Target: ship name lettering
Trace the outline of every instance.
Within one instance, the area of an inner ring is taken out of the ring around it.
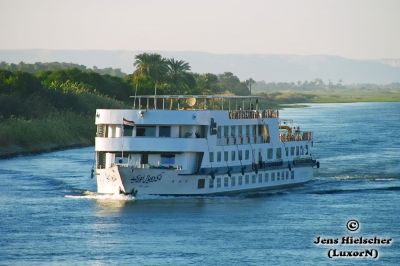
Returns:
[[[163,175],[159,174],[155,176],[149,175],[140,175],[134,176],[131,178],[131,182],[134,183],[151,183],[161,181]]]

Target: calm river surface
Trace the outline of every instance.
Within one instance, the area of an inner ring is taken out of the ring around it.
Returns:
[[[313,130],[315,139],[313,154],[321,161],[321,168],[315,172],[315,180],[301,187],[279,192],[228,197],[178,198],[165,197],[134,201],[128,198],[121,200],[103,198],[93,193],[96,189],[95,181],[89,178],[93,160],[93,148],[74,149],[31,156],[25,156],[0,161],[0,264],[9,265],[23,264],[92,265],[262,265],[316,265],[325,264],[400,265],[400,103],[356,103],[352,104],[323,104],[302,108],[287,109],[280,112],[281,118],[291,118],[305,130]],[[312,242],[318,237],[340,239],[344,236],[392,238],[393,245],[316,245]],[[379,258],[327,258],[329,249],[356,251],[375,248],[379,253]],[[351,232],[346,229],[346,222],[351,219],[359,220],[359,231]]]

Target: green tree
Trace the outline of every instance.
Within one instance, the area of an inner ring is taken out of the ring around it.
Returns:
[[[138,77],[142,76],[142,79],[147,76],[154,84],[154,94],[157,95],[157,88],[161,83],[161,82],[165,80],[168,69],[168,65],[166,59],[160,55],[155,53],[143,53],[135,56],[135,60],[134,65],[136,69],[133,74],[134,76]]]
[[[205,95],[210,94],[220,93],[222,91],[221,90],[218,85],[218,76],[210,73],[205,73],[207,74],[194,74],[194,77],[196,81],[196,87],[198,92]]]
[[[246,80],[245,83],[250,93],[251,96],[252,93],[252,86],[256,83],[255,80],[254,80],[251,78],[250,78]]]
[[[240,81],[239,78],[232,73],[230,72],[225,72],[225,73],[218,75],[218,84],[222,92],[229,92],[233,93],[237,95],[249,95],[250,93],[245,83]]]
[[[189,72],[191,68],[189,64],[182,60],[176,60],[173,58],[167,60],[168,72],[167,72],[169,87],[170,85],[170,93],[183,94],[189,93],[193,94],[196,86],[196,81],[192,74]]]

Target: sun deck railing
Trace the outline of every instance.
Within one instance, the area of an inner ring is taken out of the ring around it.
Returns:
[[[298,132],[300,133],[290,134],[280,134],[280,139],[282,142],[295,141],[307,141],[312,140],[312,132]]]
[[[264,99],[260,96],[256,96],[212,95],[139,95],[135,96],[130,96],[133,100],[133,109],[160,110],[225,110],[230,111],[235,110],[239,111],[244,110],[248,110],[250,116],[250,110],[259,110],[259,100]]]

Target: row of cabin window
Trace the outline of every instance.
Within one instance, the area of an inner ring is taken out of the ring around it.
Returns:
[[[294,171],[283,171],[279,172],[272,172],[271,175],[271,179],[269,173],[264,173],[264,176],[262,173],[258,174],[258,178],[257,176],[253,174],[251,179],[251,183],[254,184],[258,182],[259,184],[264,183],[272,182],[276,180],[278,181],[283,180],[289,180],[289,172],[290,174],[290,179],[294,179]],[[243,176],[238,176],[237,179],[237,184],[238,186],[250,184],[250,176],[248,175]],[[237,177],[234,176],[230,177],[230,186],[232,187],[236,186],[236,178]],[[222,178],[216,178],[216,187],[219,188],[222,186]],[[229,185],[229,177],[224,177],[223,179],[224,183],[224,187],[228,187]],[[214,188],[215,182],[215,180],[211,179],[209,181],[209,188]]]
[[[232,137],[251,136],[256,136],[256,133],[257,125],[246,125],[244,126],[240,125],[238,126],[218,126],[217,131],[217,136],[218,138],[225,137]],[[262,127],[267,127],[264,125],[258,125],[259,127],[259,134],[261,134]],[[244,135],[243,132],[243,127],[245,130]]]
[[[304,149],[303,146],[290,147],[290,153],[293,157],[296,153],[296,156],[303,155],[307,155],[308,153],[308,145],[306,145]],[[277,159],[281,159],[282,157],[282,148],[276,148],[275,151],[275,158]],[[267,154],[266,158],[272,160],[270,159],[274,159],[273,154],[273,148],[268,148],[267,150]],[[244,160],[249,160],[250,156],[250,150],[244,150]],[[230,151],[231,155],[230,157],[230,161],[236,161],[236,151],[234,150],[235,151]],[[222,160],[222,152],[218,151],[216,156],[216,160],[217,162],[221,162]],[[238,155],[237,159],[239,160],[243,160],[243,150],[239,150],[237,151]],[[223,154],[224,158],[223,159],[225,161],[229,161],[229,151],[224,151]],[[216,152],[209,152],[209,160],[210,162],[214,162],[214,153]],[[262,159],[262,150],[260,149],[259,148],[258,159]],[[286,155],[286,157],[289,157],[289,149],[287,146],[285,149]],[[252,151],[255,157],[255,155],[256,155],[254,150]]]
[[[156,126],[136,126],[136,137],[156,137]],[[171,137],[171,127],[169,126],[159,126],[158,135],[158,137]],[[134,127],[130,126],[124,125],[124,136],[132,136]]]

